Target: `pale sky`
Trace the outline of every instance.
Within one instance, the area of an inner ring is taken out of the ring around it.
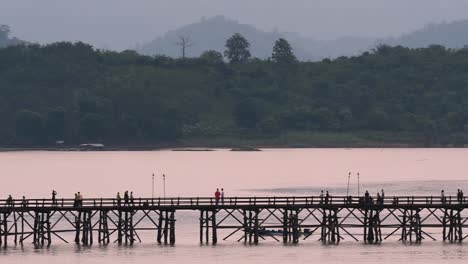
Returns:
[[[15,36],[30,41],[42,43],[64,40],[74,41],[79,40],[90,43],[99,48],[110,48],[121,49],[132,47],[137,43],[143,43],[174,29],[187,24],[199,21],[202,16],[208,17],[222,15],[246,24],[250,24],[267,31],[277,28],[281,31],[297,32],[303,35],[321,39],[331,39],[343,36],[385,37],[399,35],[423,27],[426,23],[468,19],[468,0],[120,0],[0,0],[0,24],[7,24],[11,26]]]

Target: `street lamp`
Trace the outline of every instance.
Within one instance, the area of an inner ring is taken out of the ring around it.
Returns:
[[[164,173],[162,177],[163,177],[163,189],[164,199],[166,196],[166,183],[165,179],[166,177]]]
[[[347,188],[346,197],[350,196],[349,195],[349,188],[350,182],[351,172],[349,172],[348,177]]]
[[[360,197],[360,175],[358,171],[357,175],[358,185],[358,197]]]
[[[154,198],[154,178],[155,176],[153,172],[152,177],[152,198]]]

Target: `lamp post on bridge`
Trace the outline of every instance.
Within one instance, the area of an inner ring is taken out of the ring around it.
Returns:
[[[351,172],[349,172],[348,177],[347,188],[346,197],[350,196],[349,195],[349,188],[350,182]]]
[[[155,176],[153,172],[152,177],[152,198],[154,198],[154,176]]]
[[[166,197],[166,179],[165,181],[166,177],[164,173],[162,177],[163,177],[163,193],[165,199]]]
[[[360,197],[360,175],[358,171],[357,175],[358,185],[358,197]]]

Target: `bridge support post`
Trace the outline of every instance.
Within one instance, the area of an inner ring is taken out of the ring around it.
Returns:
[[[168,210],[162,211],[162,209],[159,213],[159,222],[158,226],[157,239],[158,243],[162,244],[162,240],[164,240],[164,244],[171,244],[171,245],[175,244],[176,239],[175,234],[175,210],[166,211]]]
[[[366,208],[365,212],[364,223],[364,241],[368,243],[380,242],[382,241],[381,226],[380,214],[380,210],[372,210],[374,209],[367,210]]]
[[[48,211],[35,211],[34,219],[33,236],[33,243],[36,245],[42,246],[46,244],[46,240],[48,245],[52,244],[51,243],[51,231],[52,233],[50,222],[50,212]]]
[[[8,239],[8,218],[10,214],[10,212],[4,212],[0,214],[0,245],[4,244],[3,245],[4,249],[5,248],[7,247]]]
[[[463,224],[461,216],[461,213],[462,209],[445,209],[444,211],[443,224],[443,239],[444,241],[448,240],[450,242],[459,242],[463,241]]]
[[[339,243],[341,239],[341,237],[339,231],[338,213],[336,209],[323,209],[323,215],[321,225],[321,237],[319,240],[323,242],[335,243]]]
[[[210,243],[210,241],[213,245],[217,244],[218,239],[217,238],[217,229],[218,225],[216,219],[217,210],[201,210],[200,217],[200,242],[201,244],[206,243],[206,244]],[[211,241],[210,240],[210,228],[211,230]]]
[[[108,225],[108,211],[101,210],[100,212],[99,210],[99,217],[98,236],[98,243],[101,244],[106,244],[110,243],[110,235]]]
[[[133,222],[133,217],[134,213],[133,209],[129,208],[120,208],[118,214],[119,219],[118,220],[117,229],[118,235],[117,242],[120,244],[125,243],[126,245],[130,244],[131,245],[134,243],[135,239],[134,237],[135,233]]]
[[[289,226],[288,209],[284,209],[283,214],[283,243],[288,243],[289,237]]]
[[[402,231],[400,240],[403,241],[417,242],[421,242],[423,238],[422,233],[421,218],[419,213],[421,209],[414,209],[410,208],[412,209],[404,209],[402,219],[402,223],[401,227]]]

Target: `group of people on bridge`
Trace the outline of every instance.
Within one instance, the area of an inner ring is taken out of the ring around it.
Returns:
[[[124,194],[124,199],[123,197],[124,202],[124,206],[133,205],[134,203],[134,199],[133,192],[132,190],[129,194],[129,191],[125,191]],[[122,198],[120,194],[120,192],[117,192],[116,198],[117,204],[117,206],[121,206],[122,204]]]
[[[224,188],[221,188],[221,192],[220,189],[218,188],[215,193],[215,199],[216,205],[219,205],[221,201],[221,204],[224,204],[224,199],[225,195],[224,192]]]

